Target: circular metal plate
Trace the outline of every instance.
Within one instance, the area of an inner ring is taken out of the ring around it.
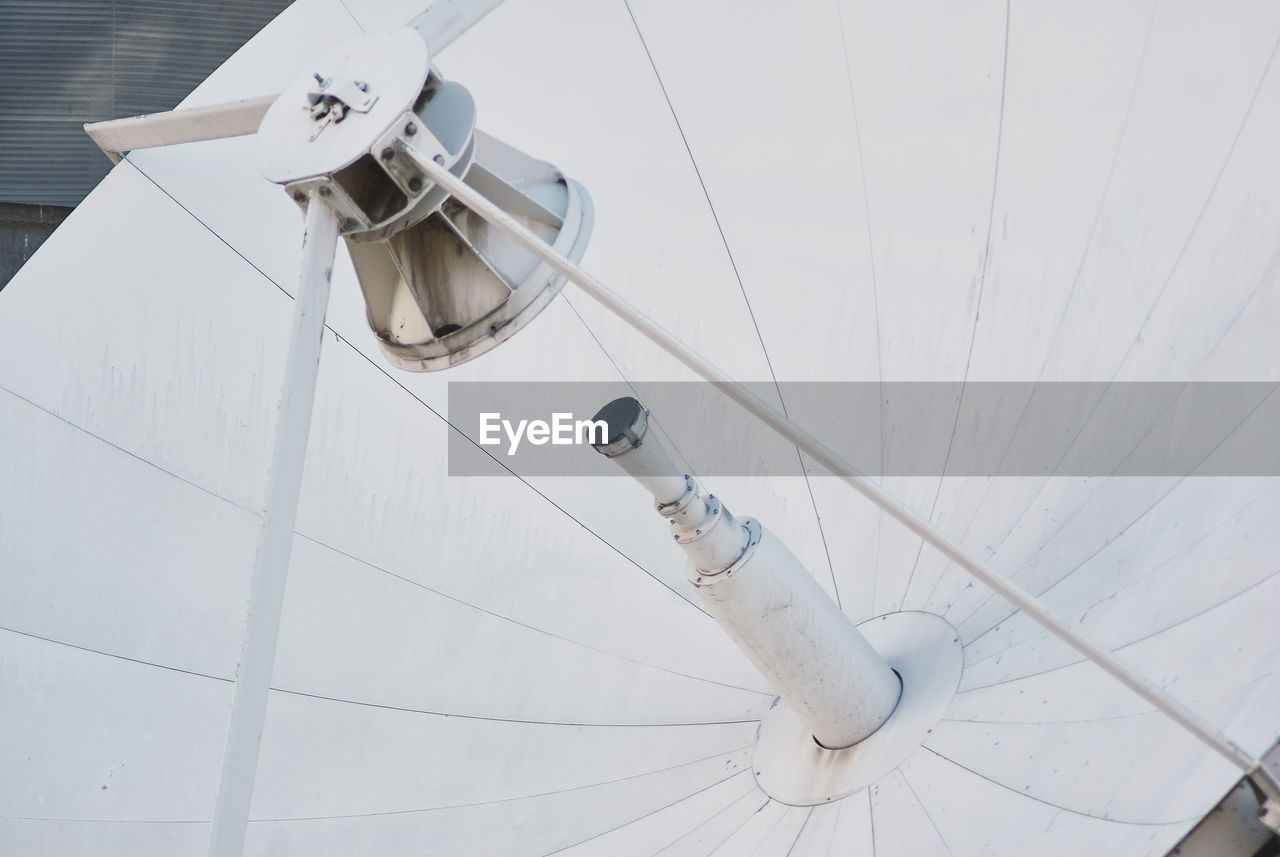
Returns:
[[[761,722],[753,758],[753,772],[760,788],[779,802],[799,806],[826,804],[864,789],[901,764],[921,744],[944,713],[957,688],[963,667],[963,652],[956,630],[942,617],[922,612],[904,612],[884,615],[860,624],[858,628],[903,680],[903,691],[896,710],[880,729],[856,745],[835,751],[820,747],[801,721],[781,700],[777,700]]]
[[[312,73],[296,81],[271,105],[258,130],[257,161],[260,172],[270,181],[281,184],[332,173],[354,162],[369,150],[383,133],[415,102],[427,78],[429,67],[427,48],[422,38],[408,27],[368,34],[344,43],[317,62],[312,70],[323,77],[359,81],[367,86],[367,95],[377,98],[367,112],[349,110],[343,120],[321,127],[310,115],[308,95],[318,84]]]

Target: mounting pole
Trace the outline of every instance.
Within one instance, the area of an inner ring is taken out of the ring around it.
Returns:
[[[594,447],[631,475],[653,495],[657,512],[670,522],[673,538],[689,557],[688,576],[702,604],[804,724],[821,747],[834,750],[849,747],[870,736],[891,717],[901,695],[903,682],[784,544],[753,519],[737,519],[717,497],[701,493],[692,477],[680,473],[663,441],[649,429],[648,413],[635,398],[625,397],[609,403],[593,419],[608,424],[608,438]]]
[[[848,461],[696,352],[587,272],[559,254],[537,236],[489,200],[439,166],[421,158],[417,165],[435,182],[467,207],[517,240],[520,244],[611,312],[716,387],[747,411],[947,557],[1183,728],[1187,732],[1241,770],[1272,802],[1280,806],[1280,778],[1260,761],[1204,721],[1187,706],[1162,691],[1111,654],[1054,615],[1035,598],[972,555],[922,517],[866,477]]]
[[[319,360],[338,232],[337,216],[318,194],[312,194],[307,205],[302,261],[268,478],[265,509],[251,583],[246,623],[208,852],[211,857],[240,857],[243,851],[279,631],[319,365]]]

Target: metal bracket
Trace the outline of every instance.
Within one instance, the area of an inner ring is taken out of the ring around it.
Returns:
[[[378,96],[369,93],[369,85],[362,81],[335,76],[326,78],[319,73],[313,73],[318,87],[307,92],[308,109],[317,126],[309,138],[313,142],[330,124],[343,121],[349,111],[367,113],[378,100]]]
[[[407,150],[412,149],[420,156],[432,159],[436,163],[450,167],[459,160],[460,155],[450,155],[446,148],[418,116],[411,112],[405,112],[371,148],[371,152],[378,156],[383,169],[409,198],[417,198],[430,183],[424,172],[414,166],[413,159],[407,156]]]
[[[1263,803],[1258,817],[1262,824],[1271,830],[1275,834],[1280,835],[1280,802],[1272,800],[1268,800]]]
[[[1258,795],[1260,807],[1258,819],[1275,834],[1280,835],[1280,779],[1267,765],[1266,761],[1261,761],[1246,777]]]
[[[686,578],[696,587],[708,586],[727,579],[743,567],[754,555],[763,537],[763,528],[755,518],[742,518],[740,522],[747,535],[747,542],[739,556],[726,568],[719,570],[700,570],[691,560],[686,567]]]
[[[84,130],[114,163],[120,162],[122,153],[132,150],[254,134],[268,109],[278,96],[268,96],[193,108],[185,108],[164,112],[86,124]]]

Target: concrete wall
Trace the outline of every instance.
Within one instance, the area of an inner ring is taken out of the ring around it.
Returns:
[[[0,290],[6,284],[73,209],[65,206],[0,203]]]

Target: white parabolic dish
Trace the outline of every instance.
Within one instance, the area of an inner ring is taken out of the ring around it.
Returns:
[[[630,480],[447,476],[446,383],[465,380],[688,380],[686,372],[570,289],[503,347],[444,376],[403,374],[386,366],[367,328],[352,268],[340,252],[247,851],[258,855],[878,855],[884,857],[1162,856],[1223,795],[1238,773],[834,480],[718,478],[714,490],[772,528],[859,624],[887,614],[933,614],[957,629],[965,660],[957,691],[921,746],[852,795],[816,807],[781,803],[758,788],[751,760],[773,694],[688,596],[680,559]],[[595,198],[597,224],[586,267],[738,378],[753,380],[1276,380],[1280,213],[1280,70],[1274,69],[1280,11],[1274,4],[820,5],[512,0],[440,57],[441,70],[474,93],[483,128],[579,178]],[[253,137],[136,152],[113,172],[0,295],[0,854],[203,855],[226,730],[298,258],[300,224],[295,203],[256,173]],[[1266,477],[1005,478],[886,478],[891,491],[1255,754],[1279,733],[1280,484]],[[279,92],[343,39],[402,23],[420,9],[410,0],[300,0],[192,94],[190,106]]]

